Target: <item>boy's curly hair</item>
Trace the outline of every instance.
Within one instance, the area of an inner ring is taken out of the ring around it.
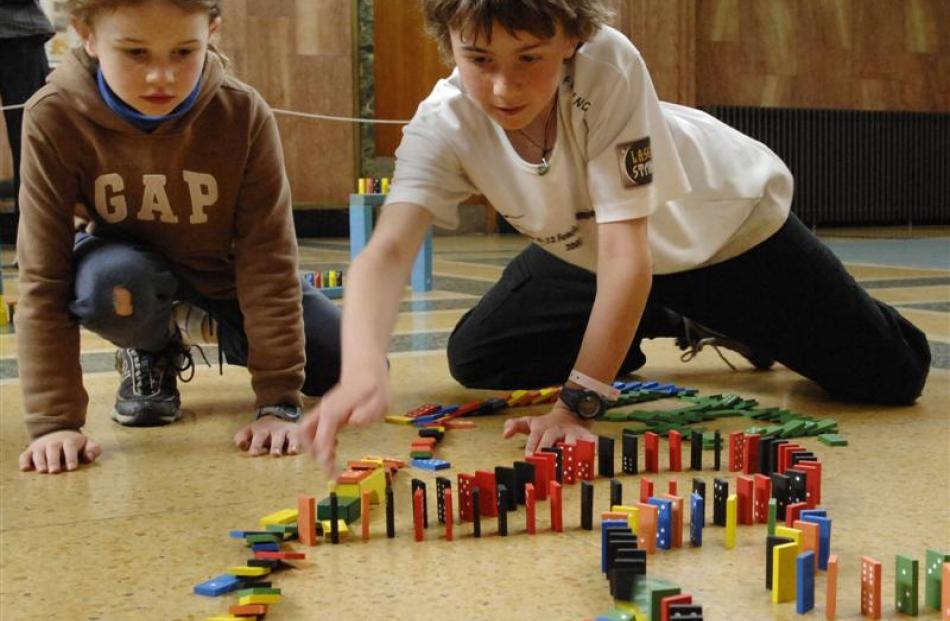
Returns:
[[[73,17],[87,23],[91,23],[93,16],[103,10],[111,10],[121,6],[127,6],[140,4],[145,0],[67,0],[67,9]],[[170,2],[187,11],[207,11],[211,20],[221,15],[220,0],[167,0]]]
[[[567,35],[585,41],[610,19],[611,13],[603,0],[422,0],[424,20],[427,32],[436,40],[443,58],[451,65],[451,30],[459,30],[467,35],[484,34],[490,41],[493,24],[497,21],[512,35],[517,31],[525,31],[539,38],[553,37],[559,22]]]

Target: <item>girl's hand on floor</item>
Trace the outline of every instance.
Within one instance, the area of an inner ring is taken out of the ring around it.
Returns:
[[[511,419],[505,422],[503,434],[504,438],[510,438],[517,434],[524,434],[528,435],[525,451],[525,455],[531,455],[543,448],[553,446],[559,439],[572,444],[578,439],[596,440],[596,436],[589,429],[591,422],[580,418],[563,404],[559,400],[549,413],[539,416],[529,416]]]
[[[63,470],[72,471],[77,469],[80,463],[92,463],[102,452],[101,446],[77,430],[62,430],[49,433],[34,440],[19,456],[20,471],[34,470],[38,473],[47,473],[56,474]]]
[[[268,454],[278,457],[285,454],[290,455],[298,454],[300,447],[300,425],[294,422],[286,421],[271,415],[264,415],[243,428],[235,434],[234,439],[235,444],[239,449],[247,451],[249,455],[254,456]]]

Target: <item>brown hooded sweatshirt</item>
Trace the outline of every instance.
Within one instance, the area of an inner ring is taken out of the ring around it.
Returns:
[[[102,102],[95,80],[96,63],[79,48],[49,77],[49,83],[27,102],[23,126],[18,250],[20,297],[16,319],[20,376],[29,435],[34,438],[57,430],[82,428],[89,399],[81,381],[79,328],[66,309],[72,295],[74,217],[85,221],[85,229],[100,235],[143,242],[165,255],[181,279],[200,293],[211,298],[237,298],[244,315],[249,347],[248,365],[258,406],[286,403],[299,405],[305,360],[300,286],[297,275],[297,248],[292,219],[290,193],[276,124],[268,105],[254,89],[225,74],[218,56],[209,52],[198,99],[190,111],[148,133],[119,117]]]

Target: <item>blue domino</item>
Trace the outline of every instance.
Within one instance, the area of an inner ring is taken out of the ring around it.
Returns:
[[[830,551],[832,524],[832,520],[827,517],[827,511],[823,510],[803,510],[799,516],[802,521],[814,523],[819,526],[818,567],[822,570],[827,570]]]
[[[657,530],[656,536],[657,542],[657,546],[662,549],[669,550],[672,546],[672,509],[673,501],[666,499],[652,497],[648,499],[648,503],[658,507]]]
[[[796,559],[797,578],[796,583],[796,612],[799,614],[805,614],[814,608],[815,598],[815,565],[814,552],[808,551],[799,554]]]
[[[425,459],[413,458],[411,461],[411,465],[416,468],[434,471],[450,468],[451,464],[447,461],[439,459]]]
[[[690,542],[693,547],[701,547],[704,524],[704,499],[700,494],[693,492],[690,497],[691,508],[690,525]]]
[[[280,545],[277,543],[269,542],[263,542],[261,543],[257,543],[250,546],[253,552],[262,551],[273,551],[275,552],[280,551]]]
[[[228,574],[224,574],[199,584],[193,587],[193,593],[200,595],[214,597],[236,590],[242,585],[242,580],[234,575]]]

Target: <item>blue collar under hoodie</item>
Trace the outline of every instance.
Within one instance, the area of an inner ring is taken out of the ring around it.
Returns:
[[[96,73],[96,78],[99,92],[106,105],[114,112],[127,121],[147,132],[151,132],[164,122],[176,119],[184,115],[194,106],[201,89],[201,79],[198,80],[189,96],[169,114],[156,116],[146,115],[133,108],[115,94],[104,78],[103,72],[99,68]]]

